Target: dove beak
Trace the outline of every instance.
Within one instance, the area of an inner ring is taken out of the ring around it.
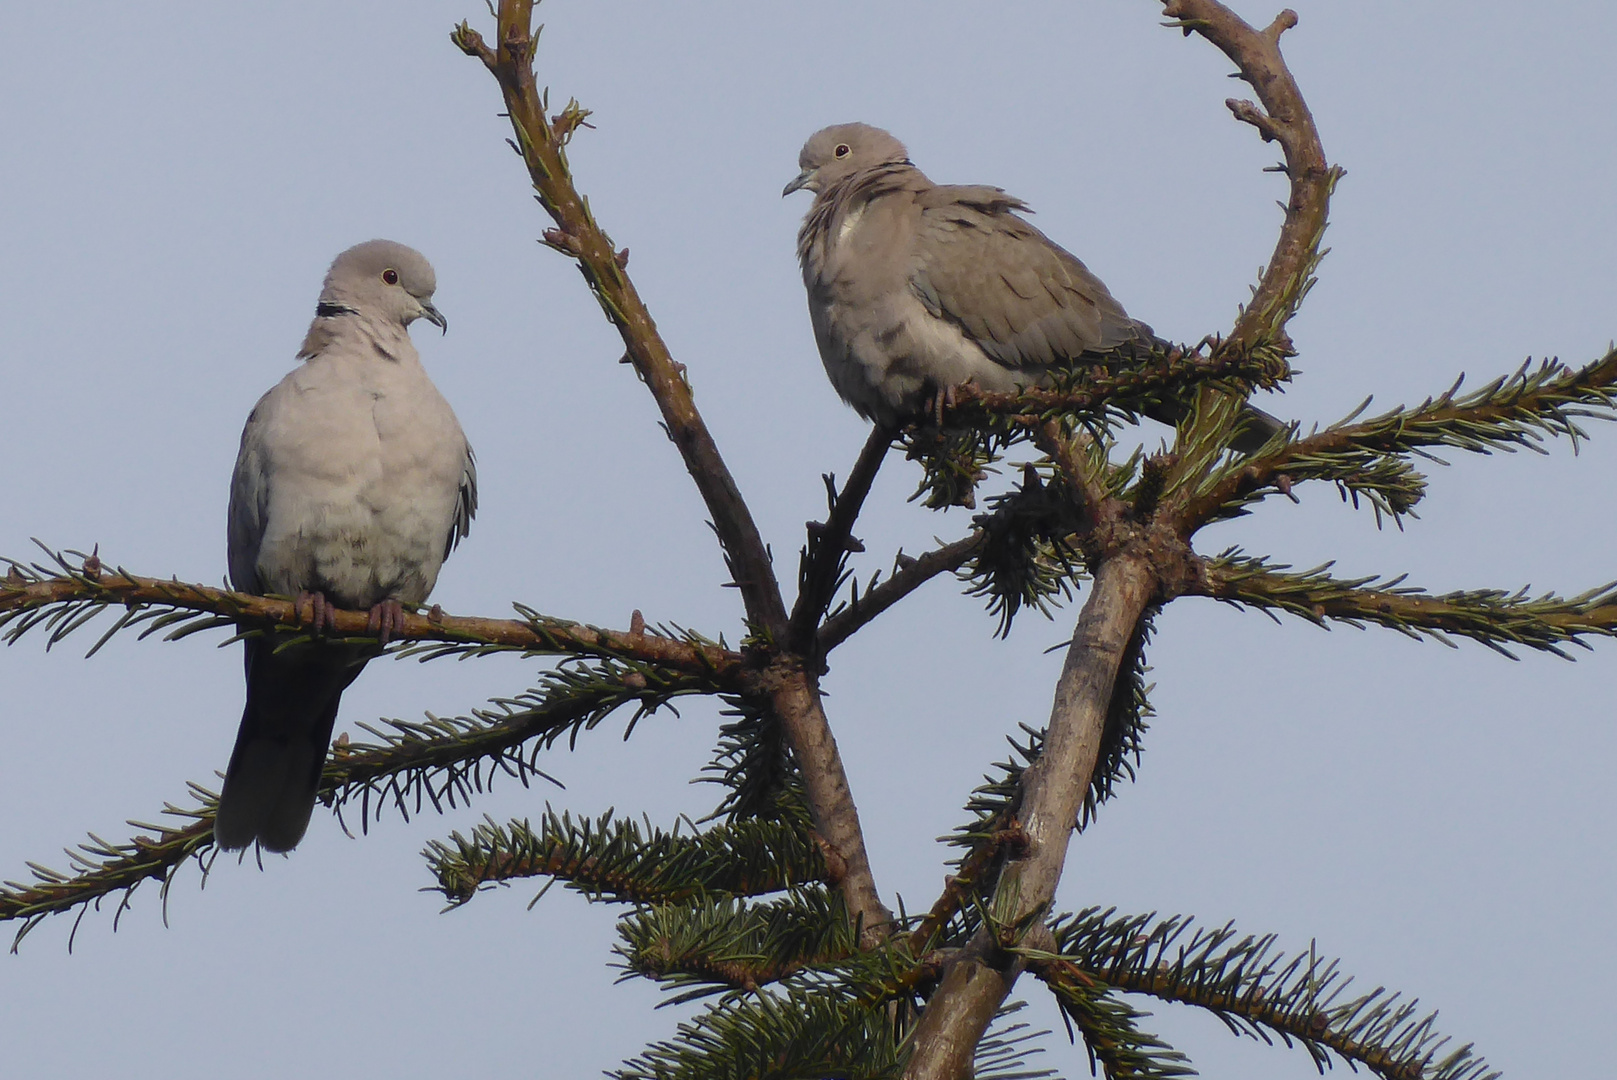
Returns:
[[[440,328],[443,333],[447,334],[447,320],[430,301],[420,301],[421,309],[421,316]]]
[[[785,187],[782,193],[782,198],[796,191],[809,187],[815,181],[817,169],[806,168]]]

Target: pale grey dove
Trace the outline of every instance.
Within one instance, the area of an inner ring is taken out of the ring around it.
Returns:
[[[476,475],[472,452],[451,408],[428,378],[406,329],[417,317],[447,327],[431,300],[436,285],[433,269],[420,253],[396,243],[374,239],[339,254],[326,276],[313,323],[297,356],[303,363],[260,399],[246,423],[232,481],[228,521],[229,574],[234,588],[244,591],[297,597],[300,611],[309,607],[316,635],[329,626],[333,609],[371,609],[371,626],[382,643],[402,625],[402,605],[424,602],[450,549],[466,534],[476,508]],[[301,840],[309,822],[342,691],[380,650],[375,644],[302,643],[281,648],[286,639],[266,636],[246,639],[246,704],[219,805],[214,837],[221,847],[235,850],[256,842],[269,851],[288,851]]]
[[[1052,368],[1083,359],[1117,364],[1120,354],[1100,355],[1133,343],[1149,349],[1156,340],[1150,326],[1131,318],[1085,265],[1016,214],[1029,207],[997,187],[936,185],[909,161],[905,146],[887,132],[859,122],[828,127],[814,134],[800,151],[800,173],[782,195],[806,188],[816,195],[798,235],[798,250],[817,344],[830,380],[840,396],[862,416],[890,427],[917,417],[935,397],[968,380],[986,391],[1005,392],[1046,381]],[[1238,449],[1254,450],[1283,425],[1278,420],[1248,406],[1245,428],[1234,442]],[[1170,424],[1183,412],[1183,405],[1152,413]]]

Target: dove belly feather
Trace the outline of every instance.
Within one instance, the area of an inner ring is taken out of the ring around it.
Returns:
[[[364,609],[391,597],[409,605],[423,602],[435,583],[453,516],[464,455],[450,438],[411,439],[411,433],[458,431],[448,407],[412,357],[394,362],[366,357],[340,359],[321,356],[291,374],[265,401],[279,413],[299,413],[299,422],[289,429],[266,430],[262,455],[272,469],[264,536],[255,568],[261,591],[289,595],[304,591],[322,591],[343,608]],[[291,399],[283,403],[272,400],[277,394]]]

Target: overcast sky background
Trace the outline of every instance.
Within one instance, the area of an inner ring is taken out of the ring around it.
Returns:
[[[569,262],[534,242],[546,222],[511,151],[494,81],[446,38],[458,19],[488,28],[482,3],[7,5],[0,19],[0,553],[32,559],[31,536],[149,575],[220,581],[228,479],[247,410],[290,366],[331,256],[378,235],[415,245],[435,263],[450,332],[417,343],[479,453],[483,511],[433,596],[450,612],[502,615],[514,598],[556,615],[623,628],[632,609],[736,640],[740,616],[695,494],[609,327]],[[1040,228],[1084,259],[1132,313],[1180,340],[1226,329],[1274,242],[1284,181],[1261,171],[1277,154],[1226,113],[1229,63],[1208,44],[1164,29],[1151,1],[905,4],[545,3],[539,81],[596,111],[570,151],[580,187],[619,244],[790,582],[804,522],[823,510],[821,471],[847,472],[866,430],[823,379],[792,250],[808,197],[779,198],[807,134],[855,118],[891,128],[935,181],[996,183],[1033,204]],[[1574,663],[1289,622],[1186,599],[1159,620],[1154,723],[1140,775],[1074,846],[1059,903],[1188,913],[1340,957],[1365,987],[1394,986],[1441,1010],[1440,1027],[1514,1077],[1598,1075],[1617,998],[1611,645]],[[380,825],[353,841],[322,813],[293,857],[181,874],[162,917],[155,886],[142,890],[114,935],[109,912],[87,916],[68,955],[69,918],[50,920],[0,963],[0,1057],[6,1073],[166,1077],[597,1075],[676,1026],[649,984],[612,985],[613,910],[524,885],[443,915],[417,852],[429,838],[543,808],[700,816],[717,792],[687,784],[709,757],[719,716],[695,703],[620,740],[621,719],[543,760],[567,791],[501,786],[466,812]],[[1333,161],[1345,165],[1319,283],[1294,326],[1301,374],[1271,412],[1328,423],[1371,394],[1388,407],[1549,354],[1584,363],[1616,333],[1617,128],[1610,5],[1294,1],[1302,22],[1283,42]],[[1023,617],[1011,639],[945,579],[839,650],[825,687],[885,897],[921,909],[935,897],[947,853],[935,844],[1018,722],[1042,723],[1074,611]],[[240,650],[120,638],[87,662],[88,632],[47,654],[36,636],[0,654],[0,876],[18,879],[91,831],[115,840],[226,764],[241,707]],[[1581,454],[1453,457],[1408,530],[1382,529],[1322,487],[1201,536],[1204,552],[1235,544],[1305,568],[1335,557],[1344,575],[1408,572],[1423,586],[1581,590],[1615,577],[1617,431],[1599,428]],[[339,730],[379,716],[455,713],[532,684],[535,663],[501,656],[476,663],[375,663],[345,697]],[[890,460],[861,524],[864,573],[967,529],[969,515],[906,504],[916,466]],[[1303,1052],[1262,1048],[1189,1011],[1137,1002],[1207,1076],[1312,1076]],[[1078,1077],[1088,1066],[1029,982],[1050,1037],[1047,1063]]]

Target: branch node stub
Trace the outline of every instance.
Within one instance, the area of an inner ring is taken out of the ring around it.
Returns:
[[[576,235],[559,228],[550,228],[543,232],[541,242],[555,250],[574,257],[581,257],[583,252],[581,241]]]
[[[1248,100],[1231,98],[1226,100],[1226,104],[1236,119],[1249,124],[1257,129],[1264,142],[1275,141],[1282,136],[1281,126],[1270,116],[1261,111],[1254,103]]]
[[[1288,8],[1281,11],[1263,33],[1270,43],[1277,45],[1282,33],[1298,25],[1299,17],[1294,10]]]

